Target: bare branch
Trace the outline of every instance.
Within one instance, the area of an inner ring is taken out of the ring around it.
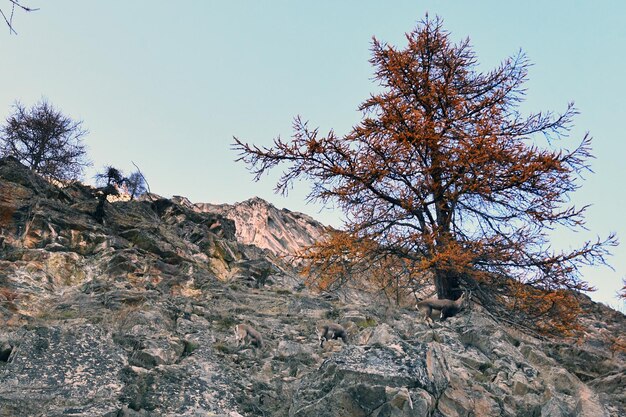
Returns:
[[[16,8],[26,12],[31,12],[39,10],[39,8],[32,8],[24,5],[18,0],[7,0],[10,6],[10,12],[8,16],[7,16],[4,11],[0,6],[0,14],[3,18],[6,24],[9,29],[10,34],[18,34],[14,29],[13,25],[13,21],[14,15]]]

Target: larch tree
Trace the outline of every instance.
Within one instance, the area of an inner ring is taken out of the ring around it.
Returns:
[[[580,269],[583,265],[604,264],[609,247],[618,243],[613,235],[585,243],[573,250],[559,251],[551,248],[548,233],[561,226],[575,231],[585,227],[585,207],[572,206],[569,195],[580,187],[581,174],[589,170],[591,136],[587,134],[569,149],[557,146],[557,141],[567,139],[576,110],[571,102],[562,114],[543,112],[522,115],[518,107],[525,97],[524,85],[530,63],[521,51],[490,71],[482,72],[468,38],[453,44],[440,19],[424,19],[406,36],[407,46],[401,49],[373,38],[370,61],[381,89],[359,105],[364,118],[343,137],[332,131],[324,135],[296,116],[291,140],[275,139],[272,147],[260,147],[234,138],[233,148],[259,181],[262,174],[280,164],[286,165],[275,191],[286,194],[296,179],[307,179],[313,184],[307,199],[337,206],[346,215],[343,230],[330,232],[329,238],[309,249],[308,261],[334,273],[353,260],[375,259],[385,269],[385,259],[397,259],[393,271],[408,270],[410,276],[430,276],[440,298],[457,299],[463,289],[472,289],[482,302],[503,311],[517,310],[532,320],[544,315],[561,314],[561,325],[566,326],[576,305],[568,290],[585,291],[593,289],[581,278]]]
[[[6,156],[13,156],[34,171],[45,177],[61,181],[78,179],[82,174],[84,168],[90,165],[83,139],[87,132],[82,126],[82,121],[77,121],[65,115],[46,100],[42,100],[29,109],[19,102],[15,103],[13,107],[14,111],[6,120],[5,124],[0,127],[0,152]]]

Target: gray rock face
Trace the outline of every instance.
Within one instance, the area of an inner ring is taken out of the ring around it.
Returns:
[[[404,343],[394,347],[377,346],[373,347],[347,347],[322,364],[318,371],[304,379],[294,397],[289,415],[301,417],[308,416],[409,416],[430,415],[434,409],[435,400],[428,392],[440,395],[445,386],[438,386],[437,381],[429,377],[441,364],[426,361],[428,347],[424,345],[412,346]]]
[[[90,325],[72,327],[39,327],[12,335],[15,343],[12,360],[5,365],[0,390],[0,415],[23,415],[27,412],[33,415],[59,416],[64,415],[104,415],[117,412],[116,399],[122,389],[122,385],[119,374],[124,365],[122,352],[101,329]]]
[[[256,197],[234,205],[224,204],[218,205],[206,203],[197,203],[193,205],[197,211],[220,214],[235,222],[237,239],[242,243],[252,245],[268,250],[277,255],[289,255],[304,247],[312,244],[321,237],[325,229],[323,225],[307,215],[285,209],[280,210],[264,200]]]
[[[587,333],[580,340],[536,338],[496,322],[475,306],[430,329],[418,312],[376,305],[364,295],[347,303],[336,297],[324,298],[309,292],[291,266],[266,248],[243,243],[235,221],[215,211],[200,209],[181,199],[107,203],[104,226],[92,218],[97,202],[93,189],[76,183],[59,190],[12,160],[0,158],[0,416],[152,417],[161,416],[362,416],[386,417],[423,416],[435,417],[478,416],[626,416],[626,356],[617,343],[626,331],[625,316],[583,298]],[[281,231],[298,230],[275,249],[277,254],[306,242],[305,230],[291,224],[299,215],[262,206],[253,201],[246,210],[270,210],[260,217],[283,216]],[[266,346],[262,349],[237,346],[232,328],[238,323],[248,323],[262,333]],[[327,321],[339,322],[348,330],[348,343],[329,341],[320,349],[315,327]]]

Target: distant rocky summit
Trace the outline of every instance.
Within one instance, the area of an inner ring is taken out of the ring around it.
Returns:
[[[210,213],[218,213],[231,220],[235,223],[237,239],[243,244],[254,245],[260,248],[267,249],[277,255],[286,255],[293,254],[304,247],[309,246],[316,242],[324,233],[325,227],[320,223],[307,215],[285,209],[280,210],[262,199],[255,197],[237,204],[223,204],[195,203],[192,207],[201,212]]]
[[[626,415],[626,354],[623,349],[626,316],[581,295],[586,333],[575,338],[543,338],[500,323],[476,305],[431,328],[414,310],[318,294],[306,288],[294,267],[281,256],[317,240],[325,228],[307,215],[277,209],[259,198],[234,205],[194,204],[183,198],[108,202],[104,225],[92,217],[97,203],[94,189],[76,182],[61,189],[48,183],[11,158],[0,159],[0,416],[108,416],[207,416],[374,417],[445,416],[620,417]],[[248,323],[262,334],[266,347],[237,346],[233,329],[237,323]],[[341,323],[348,332],[348,344],[332,339],[320,347],[315,327],[329,321]]]

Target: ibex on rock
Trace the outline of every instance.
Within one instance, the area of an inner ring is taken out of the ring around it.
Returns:
[[[347,344],[347,333],[344,327],[336,323],[328,323],[319,328],[318,329],[318,339],[320,342],[320,347],[324,347],[323,346],[324,341],[342,339],[343,342]]]
[[[237,324],[234,329],[237,346],[241,345],[254,344],[258,348],[264,348],[264,342],[262,337],[260,333],[250,326],[246,324]]]
[[[417,302],[416,309],[424,312],[426,320],[432,322],[431,313],[432,315],[432,310],[440,311],[440,320],[442,321],[449,317],[453,316],[463,309],[463,303],[466,298],[466,294],[464,292],[459,299],[455,300],[444,299],[430,298]]]

